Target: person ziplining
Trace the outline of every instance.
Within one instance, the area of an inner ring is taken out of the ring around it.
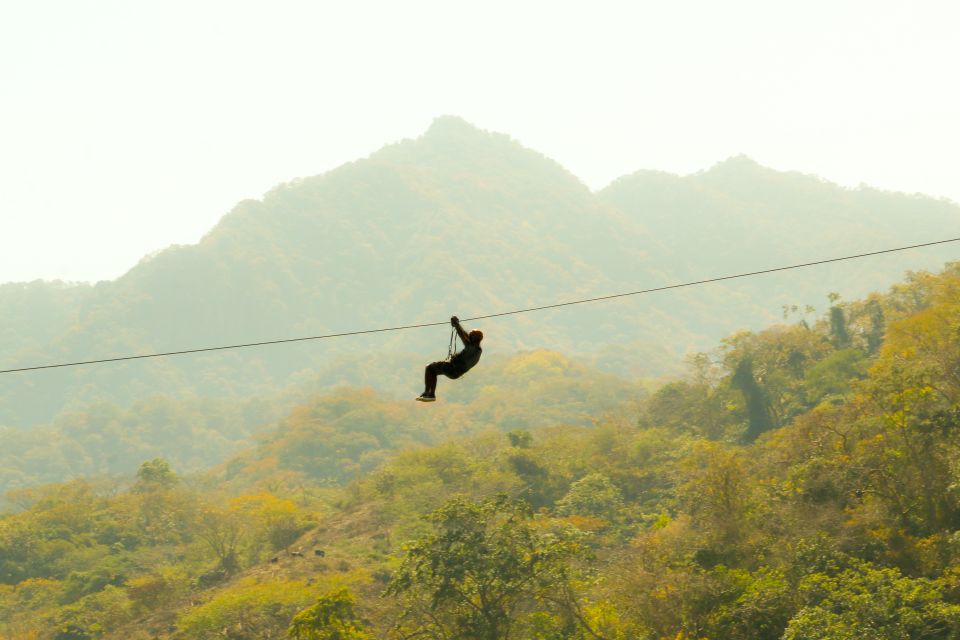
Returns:
[[[731,280],[839,262],[949,243],[960,242],[960,237],[935,241],[849,255],[728,275],[718,276],[626,292],[494,313],[476,317],[475,320],[506,316],[560,308],[569,308],[575,305],[604,301]],[[396,331],[443,325],[443,321],[372,329],[364,329],[337,333],[233,344],[140,354],[116,356],[85,360],[23,366],[0,370],[0,374],[7,374],[67,367],[71,367],[192,354],[290,343]],[[479,346],[471,358],[473,362],[459,373],[458,377],[475,364],[480,352]],[[477,331],[479,335],[482,340],[482,333]],[[434,398],[424,398],[429,401]]]
[[[463,329],[458,318],[454,315],[450,321],[455,334],[451,336],[451,342],[447,360],[435,362],[428,365],[425,370],[425,390],[416,400],[422,402],[434,402],[436,398],[435,394],[438,376],[443,375],[451,379],[458,379],[477,364],[482,354],[481,342],[484,334],[478,330],[473,330],[468,333]],[[463,349],[455,353],[454,348],[456,336],[460,339],[464,345]]]

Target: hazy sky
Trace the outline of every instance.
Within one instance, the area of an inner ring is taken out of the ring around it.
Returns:
[[[456,114],[483,128],[504,132],[559,161],[595,189],[638,168],[691,173],[742,152],[769,166],[818,174],[837,182],[932,194],[960,201],[959,5],[954,2],[735,1],[579,2],[471,2],[170,1],[0,0],[0,281],[44,279],[93,280],[118,277],[145,254],[173,243],[195,242],[241,198],[258,197],[280,181],[321,173],[400,139],[418,136],[438,114]]]

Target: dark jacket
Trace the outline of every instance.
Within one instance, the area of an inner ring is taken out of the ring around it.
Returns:
[[[467,372],[477,364],[482,354],[482,349],[479,344],[467,343],[461,351],[454,356],[450,362],[451,367],[460,375]]]

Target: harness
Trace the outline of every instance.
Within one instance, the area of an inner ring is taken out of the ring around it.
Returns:
[[[457,348],[458,334],[455,328],[452,329],[448,348],[448,355],[445,361],[449,362],[460,352]]]

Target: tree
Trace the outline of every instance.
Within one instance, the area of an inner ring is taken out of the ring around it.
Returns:
[[[261,492],[255,495],[241,496],[230,501],[230,510],[239,514],[247,524],[250,553],[255,560],[260,549],[264,547],[271,552],[285,547],[295,542],[305,528],[305,522],[303,516],[291,500],[282,499],[265,492]]]
[[[367,640],[370,636],[364,632],[362,622],[354,609],[354,598],[347,589],[341,589],[321,596],[315,604],[298,613],[293,619],[288,631],[289,637],[299,640]]]
[[[142,463],[136,474],[137,480],[135,487],[135,491],[139,493],[168,489],[180,481],[166,460],[158,457]]]
[[[771,429],[774,425],[769,406],[769,400],[765,390],[758,383],[754,375],[752,358],[746,357],[737,364],[731,379],[731,384],[743,394],[746,404],[748,423],[745,438],[749,441],[753,441],[761,434]]]
[[[684,482],[678,489],[678,494],[685,505],[687,513],[691,515],[701,530],[707,534],[711,544],[730,552],[745,541],[745,531],[749,530],[755,508],[749,476],[748,461],[740,449],[719,443],[700,441],[694,443],[680,465]],[[714,564],[703,558],[701,564]]]
[[[291,619],[301,610],[316,599],[317,589],[305,582],[282,580],[264,580],[259,582],[251,578],[246,578],[216,591],[210,599],[200,605],[184,610],[176,623],[184,637],[200,640],[257,640],[282,637],[289,627]]]
[[[142,540],[151,544],[174,543],[189,536],[186,530],[186,523],[191,520],[194,506],[193,496],[180,485],[180,480],[165,459],[159,457],[142,463],[136,474],[137,479],[131,490],[139,507],[138,526]]]
[[[768,430],[782,426],[811,407],[806,397],[805,375],[810,368],[834,350],[826,336],[817,331],[797,325],[789,326],[776,326],[757,333],[741,332],[724,340],[724,365],[728,373],[725,382],[742,397],[742,402],[735,401],[730,407],[746,415],[747,427],[744,439],[751,442]],[[741,409],[732,405],[741,405]]]
[[[622,493],[618,487],[612,483],[608,477],[598,472],[585,476],[571,485],[570,490],[557,504],[557,512],[566,515],[582,515],[598,517],[611,522],[616,521],[623,506]]]
[[[201,511],[197,524],[197,536],[204,541],[217,557],[220,569],[227,573],[233,573],[240,569],[237,553],[240,544],[250,529],[250,524],[244,514],[235,508],[223,508],[211,505]]]
[[[830,329],[830,334],[834,347],[838,349],[843,349],[849,346],[850,342],[850,336],[847,327],[847,319],[842,307],[834,304],[830,309],[829,315]],[[830,293],[829,298],[831,303],[837,302],[840,296],[835,293]]]
[[[868,352],[872,354],[876,353],[879,349],[882,343],[886,325],[883,309],[877,300],[871,300],[866,304],[866,309],[870,318],[870,327],[866,337]]]
[[[839,396],[849,392],[852,383],[864,376],[866,366],[865,355],[856,348],[846,348],[832,353],[809,368],[806,373],[805,382],[808,400],[814,403],[828,396],[835,395]]]
[[[902,577],[896,569],[882,569],[860,562],[856,567],[834,576],[817,573],[805,577],[800,583],[800,593],[806,605],[791,619],[783,636],[783,640],[857,640],[861,638],[880,640],[905,640],[920,638],[933,640],[957,638],[960,633],[960,606],[945,601],[941,585],[935,581]]]
[[[881,436],[862,443],[865,466],[869,470],[872,489],[882,496],[910,534],[921,535],[954,530],[960,525],[960,502],[954,489],[955,466],[958,458],[957,427],[960,422],[960,315],[960,278],[945,277],[932,291],[929,306],[888,326],[886,341],[862,388],[872,407],[873,420],[861,419],[865,427]]]
[[[519,448],[529,448],[532,443],[532,435],[528,430],[518,429],[508,432],[507,435],[511,446]]]
[[[795,610],[793,590],[792,586],[781,572],[766,568],[755,574],[743,576],[744,584],[742,591],[734,601],[725,603],[716,608],[710,620],[708,637],[729,640],[780,640],[789,619]]]
[[[534,625],[541,630],[545,622],[570,631],[587,625],[574,590],[574,570],[571,563],[587,551],[568,533],[546,533],[534,525],[529,508],[525,503],[502,496],[477,502],[455,497],[425,518],[434,530],[407,547],[402,565],[388,587],[387,593],[402,600],[405,608],[395,631],[403,638],[420,636],[466,640],[505,640],[528,637],[524,631]]]

